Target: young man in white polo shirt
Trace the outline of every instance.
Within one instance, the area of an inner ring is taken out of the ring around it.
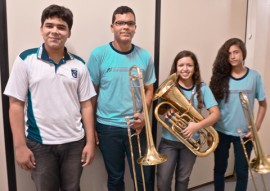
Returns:
[[[71,11],[64,7],[56,5],[51,5],[42,12],[40,31],[44,40],[42,46],[24,51],[18,55],[14,63],[10,77],[4,93],[10,100],[10,122],[13,135],[13,140],[15,149],[16,161],[22,169],[30,171],[37,190],[56,191],[63,190],[75,191],[80,190],[80,179],[83,167],[90,164],[94,160],[95,144],[93,118],[93,108],[90,99],[97,94],[94,89],[87,69],[82,59],[75,55],[69,53],[65,47],[65,43],[70,36],[73,22],[73,15]]]

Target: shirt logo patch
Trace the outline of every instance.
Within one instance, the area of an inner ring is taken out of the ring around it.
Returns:
[[[77,69],[71,69],[71,73],[73,78],[77,78],[78,73]]]

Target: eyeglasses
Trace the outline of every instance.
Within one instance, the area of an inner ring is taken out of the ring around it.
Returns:
[[[122,26],[129,25],[127,26],[132,27],[136,25],[137,24],[133,21],[126,21],[128,22],[122,21],[116,21],[114,24],[117,26]]]

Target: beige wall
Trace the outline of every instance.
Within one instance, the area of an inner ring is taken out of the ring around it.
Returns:
[[[39,31],[40,25],[40,19],[41,13],[45,7],[51,4],[56,4],[63,5],[71,9],[74,15],[74,24],[72,30],[71,37],[67,43],[68,48],[74,53],[79,55],[87,61],[88,58],[92,49],[99,45],[106,43],[112,40],[113,36],[110,29],[111,20],[113,11],[120,5],[127,5],[133,8],[135,12],[137,20],[137,30],[133,42],[147,49],[153,54],[154,48],[154,33],[155,1],[153,0],[146,1],[140,0],[135,1],[129,0],[80,0],[79,2],[71,0],[50,0],[42,1],[28,0],[27,6],[25,5],[25,1],[9,0],[7,2],[8,32],[9,54],[10,64],[11,66],[17,54],[21,51],[30,47],[35,47],[40,45],[43,41]],[[145,10],[147,10],[147,15],[146,17]]]
[[[270,151],[269,143],[270,127],[269,129],[270,120],[269,116],[270,112],[269,104],[270,90],[270,77],[269,73],[270,69],[270,1],[260,1],[250,0],[249,3],[249,12],[247,26],[247,37],[246,41],[247,45],[247,56],[245,64],[250,67],[258,71],[262,76],[265,86],[268,104],[268,110],[260,131],[259,132],[260,141],[265,154],[269,155]]]
[[[32,0],[25,5],[25,1],[7,0],[7,6],[8,28],[9,58],[10,68],[12,68],[12,64],[16,55],[21,51],[28,48],[39,46],[42,41],[42,39],[39,33],[41,11],[48,5],[53,3],[64,5],[72,10],[74,14],[74,26],[72,30],[72,35],[68,42],[68,48],[86,60],[94,47],[109,42],[113,37],[110,31],[111,14],[116,7],[120,5],[128,5],[132,7],[136,13],[138,26],[134,40],[134,43],[146,48],[153,54],[154,50],[154,34],[155,0],[146,1],[142,0],[133,1],[129,0],[80,0],[80,3],[70,0],[58,0],[36,1]],[[188,49],[194,52],[198,57],[204,81],[208,83],[211,75],[212,64],[218,49],[224,41],[231,37],[235,36],[244,39],[245,32],[246,6],[247,0],[218,0],[220,1],[208,0],[201,1],[193,0],[171,0],[169,1],[162,1],[161,20],[161,43],[160,66],[160,83],[166,78],[169,72],[169,68],[175,55],[182,49]],[[265,82],[269,82],[269,77],[266,72],[270,69],[268,64],[270,59],[269,55],[270,47],[270,24],[269,2],[263,1],[254,1],[252,5],[252,15],[249,15],[248,29],[248,33],[252,34],[252,38],[247,40],[248,52],[248,56],[246,64],[259,71],[263,76]],[[82,190],[90,190],[99,191],[106,190],[106,174],[100,152],[98,150],[94,163],[90,166],[85,168],[82,178]],[[212,180],[213,160],[213,155],[206,158],[198,158],[192,174],[190,186],[192,187]],[[30,177],[29,173],[17,168],[17,185],[18,191],[33,191],[34,187]],[[267,118],[260,133],[263,145],[266,145],[268,136],[262,136],[269,133],[267,126],[270,122]],[[0,190],[7,190],[5,186],[5,172],[1,170]],[[1,149],[0,154],[4,152],[3,147],[3,134],[0,132]],[[127,187],[128,189],[131,185],[129,173],[126,173]],[[233,163],[231,162],[227,174],[231,174]],[[5,158],[1,157],[0,164],[5,163]],[[270,153],[270,148],[265,147],[266,153]],[[158,127],[158,134],[160,135],[161,127]],[[269,89],[269,84],[266,83],[266,89]],[[0,122],[2,128],[2,116]],[[269,90],[267,94],[269,98]]]

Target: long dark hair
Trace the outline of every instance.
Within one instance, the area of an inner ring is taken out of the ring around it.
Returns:
[[[201,93],[201,89],[200,89],[202,81],[201,78],[199,64],[196,56],[193,52],[186,50],[182,50],[184,51],[179,52],[174,59],[173,63],[171,68],[170,75],[176,72],[177,72],[177,64],[178,60],[184,57],[190,57],[192,60],[194,64],[194,73],[192,77],[193,83],[194,81],[195,88],[196,94],[197,92],[198,108],[201,109],[203,108],[202,96]]]
[[[243,41],[237,38],[231,38],[224,43],[219,50],[213,64],[212,75],[210,82],[210,87],[216,99],[216,100],[220,100],[225,99],[225,102],[227,102],[229,97],[229,81],[231,74],[231,65],[229,62],[229,50],[232,45],[235,45],[239,47],[242,52],[243,58],[244,61],[247,53],[245,45]]]

